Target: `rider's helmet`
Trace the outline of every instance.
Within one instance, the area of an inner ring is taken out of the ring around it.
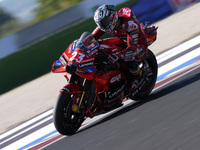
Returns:
[[[117,12],[114,5],[104,5],[100,6],[95,12],[94,19],[95,22],[102,31],[109,33],[113,31],[115,27],[118,20],[118,17]]]

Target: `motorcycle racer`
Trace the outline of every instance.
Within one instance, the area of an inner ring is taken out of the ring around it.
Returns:
[[[114,54],[112,54],[108,57],[108,61],[114,64],[120,59],[124,60],[129,69],[131,76],[130,78],[130,75],[126,75],[126,76],[131,83],[128,86],[129,91],[132,91],[137,87],[139,78],[141,74],[141,71],[139,67],[139,62],[143,60],[146,57],[147,53],[147,46],[148,46],[144,32],[131,9],[126,7],[122,8],[117,12],[114,5],[101,5],[95,12],[94,16],[94,20],[97,25],[96,29],[92,32],[92,33],[85,41],[85,42],[89,42],[92,38],[98,39],[105,33],[109,33],[117,37],[118,38],[111,38],[103,39],[103,42],[108,44],[111,43],[115,45],[119,45],[124,49],[118,53]]]
[[[95,18],[98,26],[92,33],[86,32],[82,33],[79,39],[74,40],[61,55],[58,60],[54,61],[52,68],[52,73],[62,73],[66,72],[65,77],[67,80],[67,84],[62,87],[54,107],[53,118],[55,127],[60,134],[65,135],[72,135],[79,129],[84,121],[88,117],[93,117],[110,111],[123,105],[124,98],[130,99],[135,101],[139,101],[150,94],[154,87],[157,79],[158,66],[156,58],[152,51],[146,47],[150,45],[157,39],[157,27],[154,26],[150,27],[147,22],[143,28],[143,24],[139,24],[131,10],[128,8],[123,8],[117,13],[113,5],[102,5],[95,13],[94,20]],[[110,33],[117,37],[98,40],[106,32]]]

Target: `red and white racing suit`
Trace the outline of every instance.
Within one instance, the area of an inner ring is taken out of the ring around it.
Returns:
[[[140,25],[140,24],[135,17],[132,17],[132,11],[128,8],[123,8],[119,10],[118,15],[118,19],[120,19],[120,24],[119,28],[114,30],[111,34],[119,38],[110,38],[104,39],[102,40],[104,44],[108,43],[109,44],[111,43],[115,45],[120,45],[123,49],[121,54],[121,59],[125,59],[124,60],[128,66],[130,71],[132,75],[138,76],[140,71],[140,68],[136,65],[132,65],[141,61],[146,57],[147,53],[147,44],[146,37]],[[105,32],[99,29],[101,28],[97,27],[92,33],[95,39],[99,39]],[[121,40],[118,39],[120,38]]]

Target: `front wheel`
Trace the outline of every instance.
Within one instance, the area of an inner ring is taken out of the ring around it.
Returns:
[[[146,81],[142,87],[136,95],[130,97],[131,99],[136,100],[140,100],[145,97],[149,95],[153,89],[155,85],[157,77],[158,68],[157,61],[155,56],[151,50],[148,50],[148,54],[144,61],[146,61],[147,65],[143,67],[147,67],[146,68],[144,71],[145,74],[151,74],[151,77],[147,80],[149,81]]]
[[[65,135],[71,135],[75,133],[79,128],[84,120],[85,115],[84,111],[83,114],[79,114],[72,111],[73,94],[68,94],[60,93],[60,94],[54,107],[53,118],[54,123],[55,127],[60,134]]]

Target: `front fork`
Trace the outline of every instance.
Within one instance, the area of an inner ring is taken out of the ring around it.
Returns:
[[[83,88],[81,99],[79,104],[79,108],[80,107],[84,105],[87,105],[87,101],[89,98],[90,97],[86,97],[86,92],[90,90],[92,83],[92,81],[85,79],[84,78],[82,85],[82,90]]]
[[[87,104],[88,102],[86,101],[90,98],[88,96],[90,95],[86,94],[88,90],[89,91],[91,87],[91,85],[93,81],[88,80],[84,78],[82,78],[78,76],[75,74],[73,74],[70,79],[69,83],[74,83],[78,84],[81,88],[80,99],[78,98],[74,98],[73,101],[72,107],[72,111],[79,113],[80,113],[85,110],[86,110]]]

